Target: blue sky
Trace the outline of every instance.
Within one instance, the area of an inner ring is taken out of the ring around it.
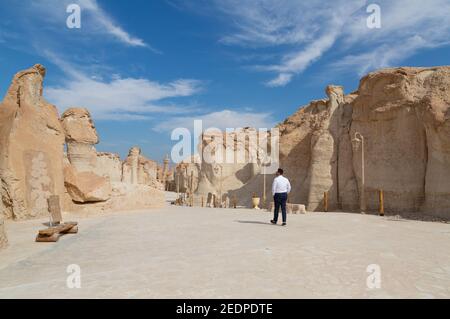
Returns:
[[[87,107],[92,113],[101,140],[97,150],[116,152],[124,157],[131,146],[139,145],[148,157],[159,160],[171,150],[170,132],[177,127],[191,127],[193,119],[204,119],[204,125],[222,128],[247,126],[268,127],[281,121],[311,100],[323,98],[325,86],[329,84],[343,85],[347,94],[356,89],[361,75],[378,68],[393,66],[429,66],[450,64],[450,0],[400,0],[371,2],[363,0],[310,1],[292,0],[132,0],[24,0],[20,1],[0,0],[0,93],[4,96],[13,74],[38,62],[48,67],[44,94],[62,113],[67,107],[78,106]],[[66,8],[73,2],[81,7],[81,29],[68,29]],[[381,9],[381,29],[367,28],[367,6],[377,3]]]

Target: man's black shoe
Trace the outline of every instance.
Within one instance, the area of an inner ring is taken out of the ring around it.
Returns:
[[[287,224],[286,223],[282,223],[282,226],[287,226]]]
[[[273,224],[277,224],[277,222],[273,220],[269,221]]]

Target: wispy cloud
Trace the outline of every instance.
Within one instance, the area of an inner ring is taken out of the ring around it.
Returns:
[[[116,23],[113,18],[104,11],[98,4],[96,0],[77,0],[82,10],[85,10],[89,12],[93,21],[91,22],[101,27],[101,30],[115,38],[126,45],[138,47],[147,47],[156,53],[160,53],[160,51],[155,49],[149,45],[145,43],[141,38],[135,37],[131,35]]]
[[[268,129],[274,127],[276,121],[270,113],[262,113],[247,111],[238,111],[227,109],[224,110],[205,114],[199,114],[195,116],[184,116],[174,117],[165,121],[163,121],[153,128],[157,131],[172,131],[173,129],[182,127],[184,128],[193,129],[194,120],[202,120],[203,129],[212,128],[217,128],[223,130],[227,128],[242,128],[246,127],[261,128],[266,128]]]
[[[101,7],[97,0],[30,0],[26,2],[26,6],[20,9],[19,17],[27,23],[27,29],[32,28],[42,27],[42,22],[45,22],[45,27],[47,32],[47,36],[51,35],[56,36],[63,34],[68,31],[65,27],[67,18],[69,14],[66,11],[67,6],[71,4],[79,4],[81,11],[81,28],[78,33],[90,39],[94,38],[98,40],[112,39],[124,45],[131,47],[136,47],[147,48],[156,53],[162,53],[153,47],[142,39],[133,35],[122,27],[113,16]],[[76,39],[74,32],[71,32],[72,39]]]
[[[201,81],[190,79],[178,79],[168,83],[161,83],[143,78],[122,77],[118,75],[105,79],[93,77],[53,54],[47,53],[47,57],[67,75],[67,79],[63,81],[61,86],[51,86],[46,88],[44,93],[48,100],[59,107],[61,111],[69,107],[87,107],[92,113],[95,119],[114,120],[137,120],[150,119],[156,114],[182,114],[193,110],[188,107],[175,104],[170,99],[194,96],[203,90],[203,86]]]
[[[347,67],[352,68],[359,73],[399,63],[423,49],[447,45],[450,41],[450,2],[446,0],[380,0],[376,2],[381,8],[382,29],[371,29],[367,27],[367,6],[374,2],[366,0],[337,0],[333,1],[313,0],[306,1],[290,0],[214,0],[208,2],[200,1],[202,6],[210,5],[227,18],[222,20],[227,21],[230,31],[218,40],[222,44],[251,52],[276,52],[279,56],[262,64],[258,61],[251,69],[275,74],[274,78],[265,82],[269,87],[285,86],[312,65],[326,58],[325,66],[331,66],[335,70]]]

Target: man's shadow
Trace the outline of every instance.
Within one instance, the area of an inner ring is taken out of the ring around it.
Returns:
[[[273,224],[266,222],[252,221],[236,220],[238,221],[234,221],[236,222],[244,224],[251,224],[266,225],[270,225],[270,226]]]

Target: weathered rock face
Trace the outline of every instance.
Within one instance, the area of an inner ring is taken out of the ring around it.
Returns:
[[[68,193],[74,202],[79,203],[87,203],[107,201],[110,197],[112,189],[109,180],[109,178],[98,175],[92,172],[76,172],[71,165],[67,165],[64,169],[65,181],[65,186]]]
[[[105,201],[109,199],[112,191],[109,176],[102,176],[97,174],[96,170],[100,165],[97,163],[98,157],[94,144],[98,144],[98,138],[97,133],[89,112],[83,108],[71,108],[63,113],[61,120],[65,133],[67,145],[67,157],[70,164],[64,166],[65,186],[73,201],[77,203],[88,203]]]
[[[386,210],[390,212],[423,212],[448,218],[450,212],[450,67],[429,68],[401,68],[380,70],[369,74],[362,79],[357,92],[345,96],[342,87],[329,85],[326,89],[327,99],[314,101],[302,108],[279,125],[280,135],[280,162],[292,184],[292,191],[289,197],[291,202],[307,204],[308,210],[319,211],[324,209],[323,203],[324,193],[328,193],[328,209],[349,211],[358,210],[361,205],[361,199],[365,196],[367,210],[374,211],[379,208],[378,191],[383,190]],[[223,166],[218,164],[203,164],[198,164],[199,185],[196,194],[219,193],[219,185],[223,185],[221,190],[236,198],[247,207],[252,193],[260,194],[263,182],[258,167]],[[362,144],[364,144],[365,163],[365,191],[362,197]],[[354,143],[357,131],[364,137],[364,143]],[[273,178],[267,178],[267,197],[270,198],[270,184]],[[239,175],[245,178],[235,178]]]
[[[258,144],[259,135],[258,131],[252,128],[246,128],[237,131],[226,133],[217,132],[213,131],[204,133],[200,143],[202,143],[203,157],[199,159],[199,162],[190,164],[182,163],[178,174],[184,178],[186,187],[188,186],[191,174],[193,173],[194,183],[198,180],[195,191],[195,195],[199,201],[202,196],[205,201],[209,202],[214,194],[217,198],[217,202],[223,202],[228,201],[232,197],[236,199],[240,205],[251,206],[251,194],[255,192],[259,194],[263,191],[262,184],[258,184],[255,180],[261,172]],[[175,176],[177,182],[179,177]]]
[[[34,67],[16,74],[8,91],[0,107],[0,193],[7,217],[18,219],[23,219],[44,216],[48,213],[47,199],[49,195],[64,195],[63,156],[64,133],[60,123],[57,110],[42,97],[45,68],[39,64]]]
[[[385,192],[386,209],[393,211],[416,211],[421,210],[437,215],[445,215],[449,218],[450,200],[450,163],[449,159],[450,137],[449,133],[450,95],[450,67],[438,67],[436,68],[403,68],[383,70],[369,74],[361,80],[358,96],[353,103],[353,117],[351,133],[358,131],[366,138],[366,193],[369,209],[375,209],[377,205],[375,190],[382,188]],[[359,183],[361,179],[360,152],[355,154],[353,163]]]
[[[120,182],[122,179],[122,162],[119,155],[117,154],[102,152],[97,152],[97,157],[95,170],[96,174],[101,175],[99,176],[109,177],[111,182]]]
[[[174,177],[175,185],[175,191],[178,190],[179,192],[186,193],[194,192],[197,190],[199,183],[200,164],[199,155],[193,155],[180,163],[176,166],[175,171]]]
[[[141,149],[138,147],[134,147],[130,149],[129,154],[122,166],[122,181],[126,183],[131,184],[137,185],[138,184],[151,186],[163,190],[164,188],[163,180],[158,181],[158,166],[156,162],[149,159],[142,155],[141,154]]]
[[[97,162],[97,153],[94,145],[99,143],[98,136],[90,114],[88,110],[84,108],[72,108],[65,111],[62,115],[61,122],[65,132],[67,147],[67,156],[72,166],[79,172],[91,171],[95,170]]]
[[[107,202],[107,208],[112,211],[129,210],[136,210],[150,208],[160,208],[165,206],[165,195],[163,191],[147,185],[120,183],[113,183],[113,191],[111,200]]]
[[[321,210],[324,191],[329,193],[330,209],[354,210],[360,206],[362,174],[362,146],[352,145],[356,131],[364,137],[365,171],[365,194],[368,210],[378,210],[378,190],[383,188],[386,210],[393,212],[408,212],[421,211],[448,217],[450,197],[450,183],[446,182],[450,176],[449,148],[450,142],[448,114],[450,106],[450,67],[432,68],[403,68],[382,70],[371,73],[362,79],[358,91],[345,97],[340,87],[327,87],[328,100],[317,101],[300,110],[281,125],[281,162],[293,184],[292,200],[308,204],[309,210]]]
[[[4,225],[4,218],[1,214],[0,216],[0,249],[1,249],[6,247],[8,242],[6,234],[6,231]]]

